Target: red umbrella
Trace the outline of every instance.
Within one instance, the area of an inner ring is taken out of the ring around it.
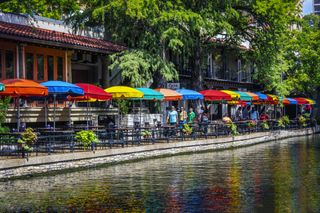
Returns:
[[[74,100],[88,100],[92,99],[99,100],[104,100],[104,101],[113,99],[111,94],[106,92],[101,88],[91,84],[83,83],[74,84],[83,89],[84,93],[84,95],[79,97],[71,98]],[[89,103],[87,103],[87,129],[89,126]]]
[[[110,100],[112,99],[112,95],[106,92],[101,88],[91,84],[83,83],[77,83],[79,84],[75,84],[84,90],[84,96],[77,97],[74,99],[79,100],[88,100],[92,99],[103,100]]]
[[[292,98],[297,101],[299,105],[309,104],[309,101],[307,99],[303,98]]]
[[[232,100],[231,95],[228,94],[217,90],[203,90],[198,93],[200,93],[204,96],[205,100],[214,101],[222,101],[220,100],[230,101]]]

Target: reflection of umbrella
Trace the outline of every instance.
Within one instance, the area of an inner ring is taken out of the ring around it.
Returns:
[[[59,98],[66,99],[67,96],[81,96],[84,94],[83,89],[73,84],[67,82],[59,81],[49,81],[41,83],[44,86],[48,88],[49,95],[53,95],[54,101],[54,116],[53,127],[55,131],[56,110],[56,101],[57,95]]]
[[[84,93],[84,95],[82,96],[76,97],[75,100],[86,100],[88,101],[92,99],[99,100],[104,100],[104,101],[113,99],[112,98],[112,95],[106,92],[101,88],[91,84],[81,83],[75,84],[75,85],[83,89]],[[87,101],[87,129],[89,125],[89,113],[88,104],[89,104]]]
[[[20,79],[8,79],[1,82],[5,85],[5,91],[1,92],[0,91],[0,96],[8,96],[12,97],[16,99],[17,107],[17,129],[19,132],[20,128],[20,106],[19,101],[21,97],[31,97],[44,96],[48,95],[48,89],[45,87],[35,82],[30,80]]]
[[[109,88],[108,88],[103,91],[107,91],[105,92],[112,94],[112,98],[115,99],[125,99],[138,98],[142,98],[144,93],[136,89],[130,87],[124,86],[114,86]]]

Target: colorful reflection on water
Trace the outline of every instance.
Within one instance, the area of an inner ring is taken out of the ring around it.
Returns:
[[[0,212],[33,212],[37,211],[46,212],[168,212],[273,212],[281,213],[290,212],[308,213],[313,212],[320,212],[320,136],[308,137],[262,144],[245,148],[224,151],[168,157],[87,170],[1,182],[0,187]]]

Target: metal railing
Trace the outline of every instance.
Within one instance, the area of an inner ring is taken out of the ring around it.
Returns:
[[[87,151],[92,151],[105,149],[109,149],[114,147],[137,146],[144,144],[167,143],[174,141],[182,141],[213,138],[224,136],[228,136],[232,134],[230,127],[223,123],[215,123],[207,122],[205,123],[189,124],[192,129],[191,131],[186,131],[182,124],[173,126],[167,125],[159,125],[151,127],[141,127],[137,126],[132,128],[119,128],[115,127],[97,130],[96,134],[99,140],[99,143],[93,143],[85,151],[85,147],[80,143],[75,140],[75,131],[68,131],[67,133],[53,132],[40,133],[36,142],[31,145],[32,151],[26,152],[18,141],[20,137],[20,134],[0,134],[0,158],[17,158],[41,155],[50,155],[56,153],[61,153]],[[268,123],[269,129],[264,129],[261,121],[257,121],[256,125],[250,126],[248,121],[235,122],[239,134],[249,134],[255,132],[259,132],[305,128],[315,126],[309,120],[303,127],[295,120],[291,120],[289,125],[281,128],[276,120],[270,120]]]

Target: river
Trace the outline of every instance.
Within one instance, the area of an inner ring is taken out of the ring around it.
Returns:
[[[272,213],[296,212],[303,213],[320,212],[320,135],[266,143],[238,149],[215,152],[199,153],[147,160],[89,169],[78,171],[60,173],[0,182],[0,212],[171,212],[261,212]]]

